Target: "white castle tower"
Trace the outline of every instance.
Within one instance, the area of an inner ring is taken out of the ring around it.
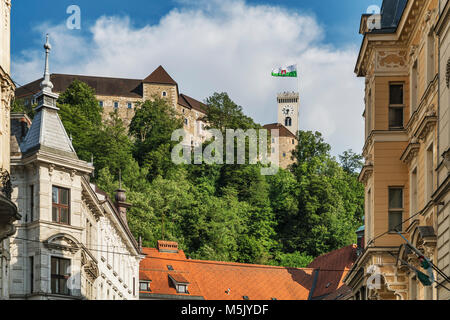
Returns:
[[[295,135],[299,129],[299,110],[300,104],[299,97],[299,93],[293,92],[285,92],[277,95],[278,111],[278,123],[283,125],[291,132]]]

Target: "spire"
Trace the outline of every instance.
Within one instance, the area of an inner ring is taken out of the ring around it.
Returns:
[[[50,79],[49,64],[49,55],[51,50],[51,46],[49,42],[49,34],[47,34],[46,37],[46,42],[44,45],[44,47],[46,55],[45,62],[44,79],[41,83],[40,86],[42,90],[51,93],[54,86],[51,81]]]
[[[78,158],[72,144],[71,139],[67,133],[58,114],[57,100],[59,95],[52,92],[53,86],[50,80],[49,61],[49,55],[51,48],[49,41],[48,34],[44,47],[46,55],[45,60],[44,79],[41,84],[41,91],[34,96],[37,101],[36,113],[31,126],[24,140],[20,145],[22,153],[34,152],[38,150],[43,150],[76,159]]]

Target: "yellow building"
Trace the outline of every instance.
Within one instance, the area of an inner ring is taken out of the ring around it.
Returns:
[[[448,216],[448,199],[442,195],[448,192],[448,184],[442,185],[443,180],[448,179],[448,169],[444,169],[438,128],[442,116],[438,110],[448,109],[448,101],[440,106],[439,95],[439,39],[436,33],[436,26],[440,16],[440,5],[444,1],[434,0],[384,0],[380,16],[362,15],[360,31],[364,36],[355,71],[358,77],[365,77],[365,143],[363,152],[366,162],[359,177],[365,186],[365,247],[351,271],[345,278],[345,283],[353,289],[353,299],[395,299],[404,300],[427,299],[449,299],[438,283],[445,280],[434,271],[434,276],[437,281],[430,286],[424,286],[418,278],[417,270],[427,274],[421,265],[418,256],[411,251],[397,231],[436,265],[445,256],[448,276],[448,244],[446,251],[438,256],[438,234],[444,234],[439,247],[444,239],[448,242],[448,219],[444,222],[442,213],[438,218],[438,213],[446,211]],[[450,287],[447,281],[441,284]]]

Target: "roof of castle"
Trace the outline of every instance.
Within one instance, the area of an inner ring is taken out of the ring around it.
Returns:
[[[169,84],[167,85],[177,85],[176,81],[172,79],[172,78],[161,65],[156,69],[156,70],[151,73],[148,77],[143,80],[144,83]]]
[[[184,94],[180,94],[179,96],[178,103],[179,104],[182,106],[199,111],[199,112],[206,113],[207,105],[195,99]]]

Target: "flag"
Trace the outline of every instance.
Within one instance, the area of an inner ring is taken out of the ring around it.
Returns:
[[[272,76],[277,77],[297,77],[297,65],[293,65],[286,67],[274,68],[272,71]]]

